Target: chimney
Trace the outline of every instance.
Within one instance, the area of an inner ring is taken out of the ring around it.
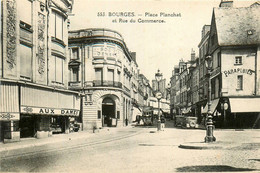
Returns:
[[[192,48],[191,53],[191,61],[195,61],[195,52]]]
[[[221,0],[221,2],[219,6],[219,7],[223,7],[232,8],[233,6],[233,1],[231,0]]]

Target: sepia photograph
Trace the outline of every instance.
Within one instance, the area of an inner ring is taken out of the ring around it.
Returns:
[[[129,173],[215,172],[260,172],[260,0],[255,0],[1,0],[0,47],[0,172],[46,172]]]

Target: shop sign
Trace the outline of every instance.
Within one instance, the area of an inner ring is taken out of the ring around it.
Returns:
[[[214,76],[220,73],[220,67],[218,67],[218,68],[213,71],[212,71],[211,75]]]
[[[115,48],[111,47],[110,47],[97,46],[93,47],[93,57],[105,57],[103,56],[112,57],[117,57],[117,54]]]
[[[21,106],[21,113],[34,114],[50,115],[54,115],[69,116],[79,116],[79,110],[75,109],[65,109],[49,108],[33,107]]]
[[[256,72],[251,69],[236,68],[233,69],[232,69],[224,71],[222,72],[226,75],[224,76],[227,77],[231,74],[236,73],[242,73],[252,75],[252,73]]]
[[[11,120],[19,120],[20,118],[19,113],[0,113],[0,121],[1,121],[8,120],[6,121]]]

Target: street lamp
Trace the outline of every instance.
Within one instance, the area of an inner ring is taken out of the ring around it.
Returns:
[[[205,59],[205,63],[208,73],[207,71],[208,83],[208,105],[207,122],[206,133],[205,142],[207,142],[207,143],[216,141],[216,139],[213,135],[213,124],[211,108],[211,81],[210,77],[212,68],[212,58],[211,56],[207,56]]]
[[[155,75],[155,78],[158,84],[158,91],[156,93],[156,97],[158,101],[158,118],[157,127],[157,131],[160,131],[161,130],[161,126],[160,113],[160,100],[162,97],[162,93],[160,91],[159,87],[159,83],[162,79],[162,72],[161,74],[159,68],[158,71]]]

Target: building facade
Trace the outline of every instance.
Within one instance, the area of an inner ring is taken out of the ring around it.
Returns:
[[[82,97],[82,121],[84,129],[89,129],[110,126],[127,126],[129,122],[132,122],[133,102],[137,104],[137,91],[138,73],[135,55],[129,51],[122,36],[118,32],[108,29],[101,29],[98,28],[94,29],[88,29],[72,31],[69,32],[69,46],[71,57],[69,63],[70,76],[69,87],[70,89],[81,92],[84,97]]]
[[[260,7],[257,2],[249,7],[243,7],[237,8],[233,7],[233,1],[221,1],[220,6],[213,9],[211,24],[203,26],[201,40],[199,44],[199,59],[193,63],[180,62],[178,67],[175,68],[172,78],[172,106],[177,115],[182,113],[185,106],[189,109],[191,104],[191,114],[198,117],[198,122],[204,125],[207,118],[208,110],[208,99],[210,93],[211,98],[211,111],[213,115],[213,120],[214,124],[217,128],[221,127],[228,128],[260,128],[260,96],[259,57],[259,33],[259,23]],[[208,55],[212,58],[212,68],[208,71],[205,60]],[[211,93],[209,91],[209,80],[211,85]],[[187,91],[187,99],[185,93]],[[186,75],[189,78],[186,80]]]
[[[209,38],[209,43],[208,54],[213,58],[213,67],[210,78],[211,80],[212,90],[211,94],[212,98],[212,111],[219,126],[232,127],[237,128],[241,127],[246,128],[259,127],[260,107],[260,83],[259,68],[260,32],[259,27],[260,22],[259,18],[260,12],[260,6],[242,7],[238,8],[232,7],[232,1],[227,8],[222,2],[219,8],[214,8],[213,12]],[[207,108],[202,111],[206,112]],[[234,21],[231,23],[228,21]]]
[[[205,59],[208,54],[208,44],[210,29],[210,25],[204,25],[201,32],[201,40],[198,46],[199,50],[199,101],[197,102],[198,112],[198,119],[200,124],[203,118],[202,113],[202,112],[207,103],[208,89],[208,82],[206,74],[207,74],[207,71],[205,63]]]
[[[79,116],[80,110],[80,99],[77,92],[68,90],[68,57],[68,39],[67,28],[68,14],[71,10],[74,1],[62,0],[39,1],[21,0],[4,0],[2,3],[2,40],[0,68],[0,88],[1,140],[5,142],[14,141],[18,141],[22,138],[27,137],[46,137],[52,134],[56,129],[63,133],[68,133],[70,118]]]

